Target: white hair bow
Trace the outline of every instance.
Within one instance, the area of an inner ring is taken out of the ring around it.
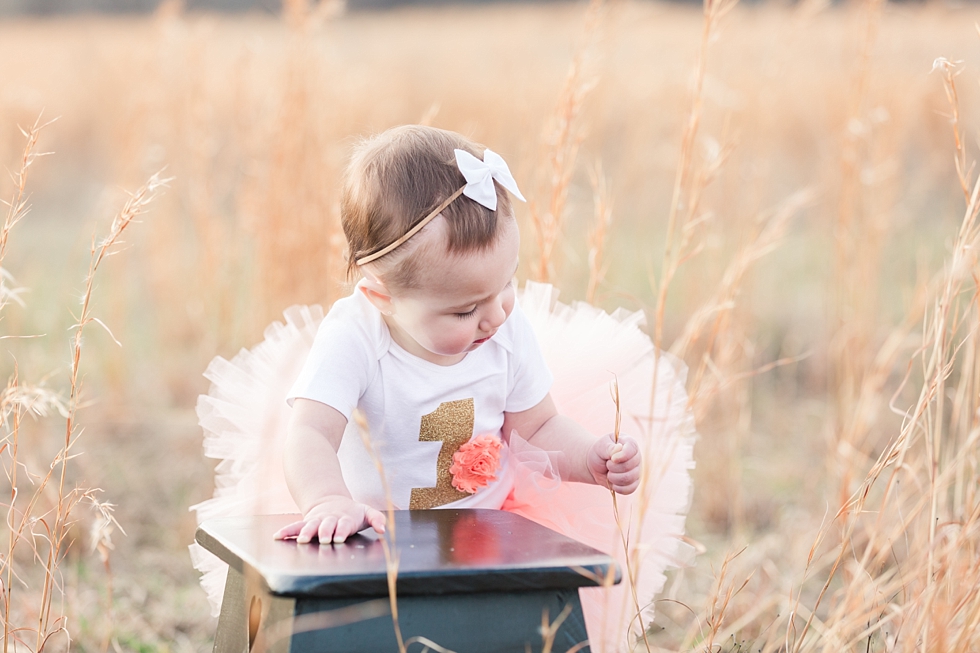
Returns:
[[[465,150],[456,149],[455,153],[457,164],[467,183],[448,197],[443,202],[398,239],[385,247],[368,255],[356,259],[356,265],[365,265],[389,253],[410,239],[436,217],[462,194],[495,212],[497,205],[497,197],[493,182],[496,181],[522,201],[526,201],[520,192],[516,183],[502,157],[486,148],[483,162]]]
[[[455,149],[455,155],[458,167],[467,183],[463,190],[463,194],[491,210],[496,210],[497,202],[497,197],[493,182],[496,181],[502,186],[522,201],[526,201],[519,189],[505,161],[501,156],[489,149],[484,150],[484,160],[482,161],[466,151],[459,149]]]

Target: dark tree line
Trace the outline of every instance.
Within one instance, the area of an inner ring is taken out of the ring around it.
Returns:
[[[86,13],[148,13],[154,11],[162,0],[0,0],[0,16],[73,14]],[[190,11],[198,10],[226,12],[256,12],[276,14],[281,10],[281,0],[183,0],[183,6]],[[368,10],[407,5],[480,4],[494,2],[538,2],[555,0],[346,0],[349,10]],[[701,0],[689,0],[697,3]]]
[[[86,13],[149,13],[156,9],[162,0],[0,0],[0,16],[73,14]],[[190,11],[245,12],[257,12],[275,14],[280,13],[282,0],[183,0],[183,6]],[[484,4],[499,2],[519,3],[569,1],[575,0],[347,0],[348,10],[381,10],[395,6],[418,5]],[[668,0],[673,2],[699,4],[703,0]],[[890,0],[894,2],[928,2],[934,0]],[[854,2],[859,0],[831,0],[836,3]],[[743,2],[764,2],[767,0],[743,0]],[[787,0],[774,0],[781,3]]]

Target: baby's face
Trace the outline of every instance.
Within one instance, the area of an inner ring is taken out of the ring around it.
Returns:
[[[515,299],[514,276],[517,268],[520,239],[516,221],[510,219],[502,228],[496,243],[488,250],[460,255],[447,255],[442,247],[429,248],[426,257],[423,287],[392,297],[392,314],[384,316],[392,335],[397,343],[412,354],[441,365],[452,365],[491,338],[511,313]]]

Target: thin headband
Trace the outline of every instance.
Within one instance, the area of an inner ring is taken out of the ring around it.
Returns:
[[[385,255],[397,248],[417,233],[444,210],[457,198],[463,193],[465,186],[459,189],[435,209],[431,212],[416,225],[402,236],[392,243],[378,251],[355,261],[358,266],[364,265]]]
[[[455,154],[457,165],[467,182],[401,237],[377,252],[360,258],[355,261],[356,265],[361,266],[377,259],[389,253],[410,239],[436,217],[461,195],[465,195],[489,209],[496,211],[497,201],[494,180],[522,201],[526,201],[521,193],[503,158],[489,149],[485,149],[483,162],[465,150],[455,149]]]

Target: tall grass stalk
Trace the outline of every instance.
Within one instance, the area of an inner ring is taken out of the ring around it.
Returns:
[[[680,266],[701,251],[703,244],[698,238],[698,229],[703,227],[712,215],[702,212],[701,202],[705,189],[716,177],[727,157],[728,148],[717,151],[701,165],[696,162],[695,153],[701,126],[704,100],[704,83],[710,46],[715,39],[720,21],[737,5],[737,0],[704,0],[701,40],[692,80],[690,107],[685,121],[666,224],[665,246],[659,281],[652,282],[657,291],[654,324],[654,344],[659,351],[663,348],[664,319],[669,288]]]
[[[12,228],[26,216],[30,209],[27,193],[28,171],[38,158],[48,154],[37,150],[37,142],[42,130],[53,122],[53,120],[42,124],[40,115],[29,129],[21,131],[26,141],[21,158],[19,167],[11,175],[14,185],[13,195],[10,200],[2,200],[7,208],[3,225],[0,229],[0,265],[2,265],[7,249],[9,235]]]
[[[792,219],[815,198],[811,190],[803,190],[789,197],[776,209],[759,216],[756,230],[738,250],[727,266],[718,285],[687,320],[680,335],[670,347],[671,353],[685,360],[697,346],[702,351],[690,384],[691,402],[702,415],[716,394],[734,381],[745,379],[747,374],[725,375],[712,358],[720,336],[729,332],[729,321],[746,277],[756,263],[779,247]]]
[[[604,0],[590,0],[586,11],[583,41],[570,63],[551,122],[547,143],[550,147],[546,167],[548,174],[548,207],[542,212],[532,199],[530,206],[530,215],[537,246],[537,259],[532,275],[537,281],[550,282],[554,280],[556,263],[554,259],[555,249],[563,235],[569,186],[576,167],[577,155],[584,136],[582,116],[586,101],[598,83],[598,74],[594,71],[596,52],[607,8]]]
[[[0,423],[6,432],[0,443],[0,454],[8,454],[4,466],[10,486],[10,497],[6,509],[7,542],[6,553],[0,565],[0,575],[3,579],[2,595],[3,605],[4,653],[9,651],[11,642],[24,641],[19,633],[27,628],[15,625],[11,609],[15,581],[23,582],[15,568],[13,556],[16,547],[29,523],[30,505],[26,513],[17,514],[17,504],[20,487],[19,471],[23,464],[20,459],[19,442],[23,413],[45,414],[52,408],[66,410],[59,396],[41,387],[23,387],[19,380],[19,370],[17,366],[9,379],[0,401]],[[11,230],[30,210],[26,192],[29,169],[41,154],[37,150],[37,142],[44,125],[39,117],[29,130],[21,130],[26,140],[18,169],[11,176],[14,183],[13,197],[5,202],[7,210],[3,226],[0,230],[0,266],[5,256]],[[3,284],[9,277],[5,272],[0,279],[0,312],[8,304],[8,298],[17,298],[16,289],[6,288]],[[38,496],[36,491],[29,504],[34,503]]]
[[[70,347],[71,363],[69,378],[69,393],[63,446],[50,469],[58,468],[57,501],[53,525],[50,530],[50,542],[47,553],[39,619],[36,651],[40,651],[47,636],[41,636],[48,628],[51,609],[56,587],[55,574],[67,543],[70,514],[77,501],[71,491],[66,491],[67,468],[71,449],[78,436],[76,418],[81,392],[80,366],[82,350],[82,337],[85,327],[93,323],[102,327],[114,341],[118,342],[107,326],[91,313],[91,301],[96,274],[105,260],[119,251],[124,233],[146,209],[157,193],[169,181],[155,174],[130,197],[113,220],[108,233],[101,241],[92,240],[90,265],[85,280],[80,312],[72,328],[73,334]]]
[[[591,174],[593,190],[594,213],[593,222],[588,234],[588,261],[589,275],[585,297],[587,302],[594,303],[599,285],[602,283],[608,270],[608,264],[605,260],[606,237],[611,226],[613,217],[612,204],[606,180],[601,165],[597,164]]]
[[[876,209],[875,203],[882,194],[880,184],[867,183],[870,177],[868,172],[878,164],[876,150],[879,127],[874,117],[875,110],[871,93],[874,71],[874,55],[884,2],[880,0],[866,0],[862,5],[862,28],[844,123],[841,127],[840,186],[837,213],[834,228],[834,332],[829,347],[831,371],[828,381],[834,395],[834,448],[841,491],[837,504],[842,505],[853,488],[852,476],[859,473],[859,463],[851,453],[861,451],[864,443],[851,439],[859,433],[845,427],[847,416],[853,415],[860,401],[865,372],[869,366],[868,356],[874,351],[879,307],[880,258],[891,212]]]
[[[384,534],[380,535],[380,541],[385,559],[388,595],[387,600],[378,599],[347,607],[295,616],[262,628],[256,623],[257,634],[251,650],[262,652],[277,650],[280,643],[296,634],[335,628],[360,621],[390,615],[399,653],[406,653],[410,644],[417,643],[441,653],[454,653],[423,637],[404,638],[401,629],[398,610],[397,581],[399,570],[399,556],[396,546],[397,529],[394,517],[395,509],[391,497],[383,462],[374,449],[367,420],[361,411],[355,410],[352,416],[362,441],[379,474],[386,502],[387,521]],[[257,504],[255,514],[262,514],[261,504]]]
[[[866,475],[829,524],[822,529],[811,552],[811,560],[825,538],[838,528],[841,533],[836,556],[813,603],[804,610],[809,614],[801,630],[796,634],[792,618],[787,625],[787,642],[791,651],[831,650],[836,646],[849,646],[878,634],[900,650],[970,651],[977,645],[977,614],[980,609],[980,599],[968,581],[977,563],[964,550],[970,551],[980,533],[976,503],[949,500],[974,496],[975,480],[967,478],[962,469],[976,469],[975,445],[980,437],[976,419],[977,399],[953,400],[958,412],[952,413],[946,403],[950,380],[959,377],[961,386],[952,396],[964,397],[962,387],[976,378],[975,341],[980,323],[977,307],[977,248],[980,244],[980,179],[971,182],[966,210],[944,268],[927,292],[922,341],[912,358],[922,379],[917,399],[905,415],[899,434],[891,438]],[[848,560],[855,564],[855,572],[849,573],[820,631],[820,638],[807,636],[817,622],[815,617],[836,576]],[[943,71],[949,101],[957,98],[949,69]],[[965,161],[957,125],[953,126],[957,160]],[[969,429],[956,438],[957,424],[969,425]],[[873,511],[865,508],[869,500],[878,504]],[[870,524],[864,524],[867,514],[875,515]]]
[[[652,329],[655,357],[647,428],[654,429],[660,416],[655,414],[664,334],[664,322],[668,292],[679,268],[701,251],[704,245],[704,230],[712,218],[711,212],[703,209],[701,201],[707,188],[719,174],[731,150],[730,146],[718,149],[699,161],[695,155],[702,120],[704,87],[709,49],[717,35],[720,21],[736,6],[736,0],[704,0],[700,46],[693,73],[690,102],[682,134],[670,205],[668,211],[660,279],[650,279],[656,299]],[[668,460],[674,453],[670,451],[647,451],[642,453],[647,460],[641,475],[636,510],[640,518],[636,529],[642,533],[644,517],[660,485],[662,474],[656,460],[661,456]],[[636,547],[627,554],[634,572],[638,574],[643,552]],[[637,606],[644,646],[651,650],[641,607]],[[703,326],[698,312],[688,322],[691,332],[700,332]],[[696,381],[690,391],[689,407],[699,398]],[[731,292],[735,294],[741,275],[731,275]],[[721,316],[717,304],[701,309],[706,313]],[[673,396],[659,398],[669,411],[674,402]],[[723,307],[729,311],[732,306],[730,302]],[[747,258],[746,267],[754,260]]]
[[[647,625],[637,591],[636,584],[638,578],[637,569],[633,556],[628,529],[624,528],[616,492],[610,488],[614,518],[626,562],[626,574],[630,584],[631,599],[635,617],[639,626],[642,640],[646,650],[651,652],[651,646],[647,632]],[[621,400],[618,379],[614,379],[611,385],[610,390],[615,409],[613,436],[614,443],[619,446],[622,419]]]
[[[701,200],[707,188],[718,175],[730,151],[730,147],[720,148],[701,161],[696,160],[695,149],[699,138],[704,102],[704,83],[710,46],[716,38],[721,20],[737,5],[737,0],[705,0],[703,4],[701,36],[697,58],[693,73],[688,112],[685,119],[667,219],[660,279],[650,278],[655,295],[654,317],[652,326],[655,358],[647,423],[652,430],[659,416],[654,415],[664,337],[664,323],[668,293],[679,268],[704,248],[704,228],[712,218],[711,212],[702,210]],[[648,463],[644,468],[637,492],[639,496],[637,510],[641,520],[660,482],[656,467]],[[673,397],[661,398],[668,407],[672,405]],[[633,551],[634,564],[638,564],[640,552]],[[697,394],[696,389],[690,389],[691,405]],[[646,457],[660,455],[659,452],[643,452]]]
[[[82,501],[91,503],[104,521],[93,537],[108,570],[109,535],[115,522],[111,505],[98,499],[99,489],[68,488],[68,461],[75,456],[72,451],[78,437],[76,415],[80,402],[80,369],[83,329],[93,321],[109,331],[105,324],[91,313],[91,299],[96,273],[106,258],[117,252],[123,233],[145,209],[164,180],[155,176],[131,197],[113,221],[107,236],[97,243],[93,240],[91,261],[86,279],[81,311],[73,328],[71,343],[70,393],[67,400],[41,386],[22,386],[19,381],[19,370],[15,370],[2,397],[3,424],[7,429],[0,451],[7,454],[5,469],[11,490],[6,517],[8,530],[6,554],[0,566],[3,588],[4,651],[28,645],[29,635],[34,637],[32,650],[39,652],[45,649],[56,635],[64,633],[70,642],[65,616],[54,616],[55,601],[62,592],[59,567],[72,541],[70,529],[74,522],[73,512]],[[65,437],[60,449],[44,473],[32,473],[20,456],[19,445],[22,417],[25,413],[44,415],[52,410],[60,412],[65,418]],[[32,560],[41,565],[42,581],[32,625],[17,625],[12,610],[12,597],[15,582],[25,583],[29,569],[18,571],[14,550],[21,544],[29,548]],[[26,143],[19,171],[13,175],[15,189],[0,238],[0,254],[5,253],[10,230],[29,210],[25,192],[28,169],[40,154],[35,151],[40,131],[44,126],[38,121],[25,133]],[[25,477],[30,486],[29,493],[21,497]],[[53,492],[53,505],[47,506]],[[108,598],[111,612],[111,589]]]
[[[353,416],[363,443],[377,469],[386,501],[386,511],[387,521],[385,532],[380,538],[386,563],[387,584],[393,628],[395,633],[399,653],[406,653],[407,646],[402,634],[398,613],[397,596],[397,581],[399,566],[399,556],[396,546],[396,536],[395,509],[391,496],[383,463],[380,457],[375,451],[371,441],[369,427],[365,416],[359,411],[355,411]]]

